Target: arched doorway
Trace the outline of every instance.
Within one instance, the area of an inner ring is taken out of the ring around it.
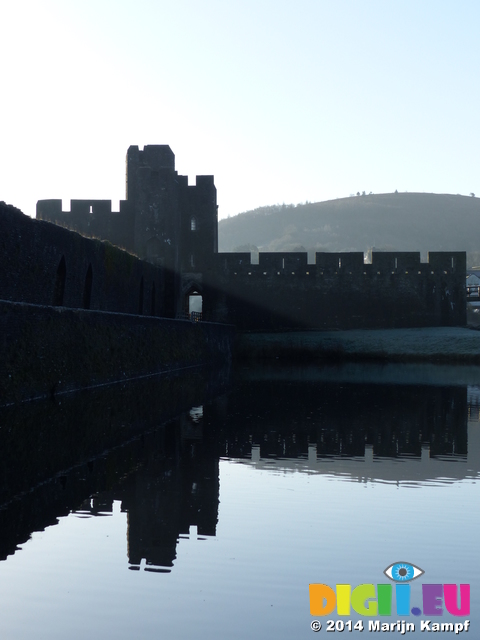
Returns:
[[[201,293],[198,290],[192,289],[186,294],[185,301],[185,311],[189,319],[193,321],[201,321],[203,317],[203,298]]]

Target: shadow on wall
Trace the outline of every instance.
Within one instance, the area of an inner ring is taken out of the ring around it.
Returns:
[[[13,207],[0,203],[0,236],[2,240],[2,251],[0,255],[0,269],[4,276],[0,281],[0,299],[35,304],[168,317],[172,304],[166,304],[165,269],[143,261],[107,242],[89,239],[54,224],[29,218]]]

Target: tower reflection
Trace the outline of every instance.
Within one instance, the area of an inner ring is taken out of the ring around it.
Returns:
[[[292,376],[261,377],[257,375],[238,379],[232,387],[207,384],[201,376],[169,382],[164,390],[151,381],[126,393],[89,396],[90,404],[85,404],[85,396],[72,398],[61,407],[26,407],[22,415],[3,412],[3,477],[0,548],[0,557],[5,558],[34,531],[41,530],[71,512],[95,517],[112,514],[115,501],[127,515],[127,545],[128,567],[135,570],[170,572],[175,562],[178,540],[196,531],[198,536],[215,536],[219,514],[219,460],[232,459],[259,469],[278,469],[325,474],[353,482],[450,483],[480,474],[480,430],[478,420],[480,389],[474,385],[386,384],[355,379],[331,381],[305,375],[296,381]],[[36,437],[29,439],[26,434],[35,425]]]

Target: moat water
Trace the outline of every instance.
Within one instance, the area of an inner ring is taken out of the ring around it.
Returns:
[[[403,620],[416,625],[409,637],[424,637],[421,621],[470,623],[469,636],[480,637],[480,589],[478,532],[480,528],[480,368],[352,365],[340,367],[304,368],[258,367],[207,375],[203,371],[169,381],[158,379],[59,399],[53,402],[0,411],[0,443],[3,458],[0,521],[0,637],[10,640],[39,639],[240,639],[336,637],[378,637],[368,629],[369,619],[352,610],[350,615],[311,616],[308,584],[394,584],[383,572],[396,561],[411,563],[426,573],[411,583],[411,607],[422,607],[422,584],[471,584],[470,611],[467,615],[397,615],[394,594],[391,615],[370,617],[383,623]],[[317,635],[310,628],[315,620],[323,624]],[[361,620],[364,632],[353,627]]]

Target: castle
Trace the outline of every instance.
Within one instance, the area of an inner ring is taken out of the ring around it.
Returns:
[[[126,164],[126,200],[120,202],[120,212],[112,212],[111,200],[71,200],[71,212],[62,211],[62,200],[40,200],[37,205],[37,219],[49,221],[88,236],[105,240],[157,266],[162,272],[161,299],[153,307],[156,315],[172,318],[191,316],[201,299],[201,314],[192,315],[210,321],[232,324],[241,330],[278,331],[297,329],[329,329],[461,326],[466,324],[466,299],[465,294],[466,257],[464,252],[430,252],[426,263],[422,263],[418,252],[373,253],[371,263],[365,263],[363,253],[315,253],[315,264],[307,263],[307,253],[260,253],[258,264],[252,264],[250,253],[218,253],[218,216],[213,176],[197,176],[195,186],[188,185],[188,178],[177,174],[172,150],[167,145],[150,145],[141,150],[136,145],[128,148]]]
[[[203,271],[213,255],[217,253],[217,216],[216,191],[212,176],[198,176],[196,186],[189,186],[187,176],[179,176],[175,169],[175,159],[170,147],[163,145],[150,145],[141,151],[135,146],[130,147],[127,154],[126,171],[126,200],[120,202],[120,212],[112,212],[111,200],[71,200],[71,212],[62,212],[62,200],[43,200],[38,202],[36,218],[46,220],[76,231],[85,236],[106,240],[146,261],[157,265],[163,269],[164,288],[165,292],[162,308],[162,315],[173,318],[182,316],[184,311],[179,293],[181,273],[188,271]]]

